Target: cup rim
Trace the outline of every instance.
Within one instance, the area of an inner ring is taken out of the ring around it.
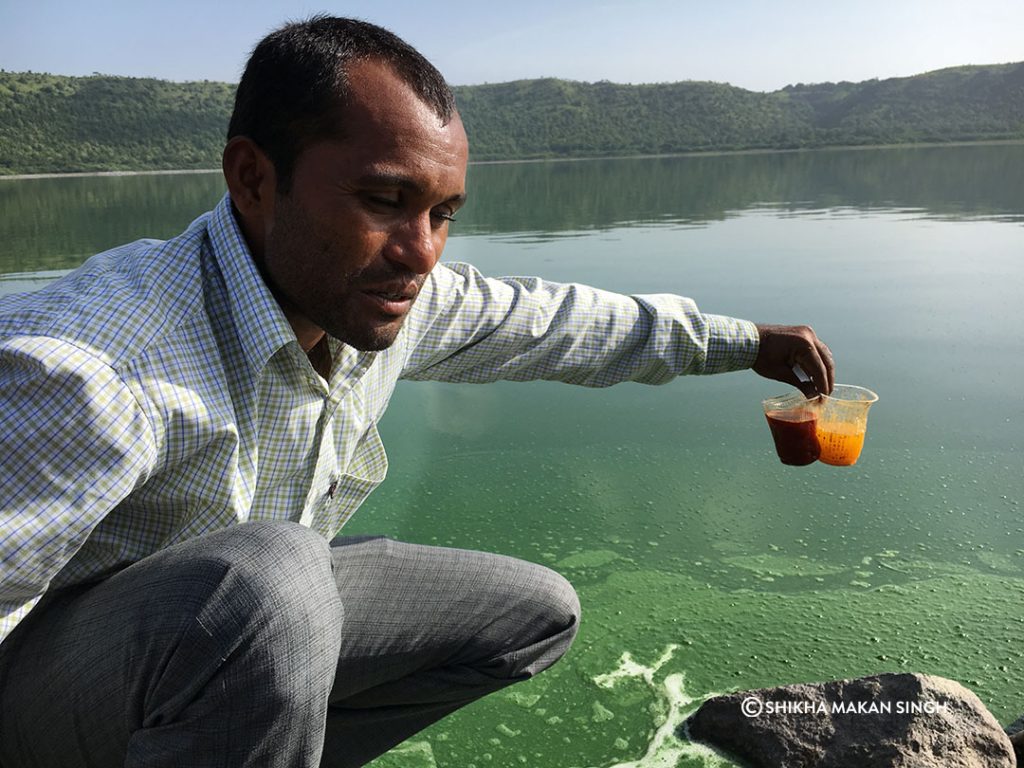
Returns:
[[[841,386],[847,390],[854,390],[867,396],[859,397],[855,399],[822,394],[818,397],[836,402],[860,403],[869,404],[876,403],[880,397],[873,391],[863,386],[835,383],[833,390],[834,394]]]
[[[780,409],[787,410],[793,408],[805,406],[813,406],[817,401],[817,397],[807,398],[798,389],[797,391],[776,395],[762,399],[762,406],[766,409],[772,404],[777,404]]]

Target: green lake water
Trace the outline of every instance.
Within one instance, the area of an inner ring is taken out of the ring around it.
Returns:
[[[676,725],[710,692],[910,670],[955,678],[974,690],[1003,723],[1024,712],[1024,174],[1024,144],[472,166],[469,203],[454,228],[445,259],[471,261],[489,274],[533,274],[626,292],[676,292],[695,297],[703,310],[761,321],[810,323],[836,354],[839,381],[876,390],[863,457],[855,467],[784,467],[776,459],[759,400],[788,389],[747,372],[681,379],[659,388],[631,384],[591,391],[551,383],[476,385],[401,384],[380,429],[392,463],[389,478],[346,528],[345,533],[383,533],[408,540],[505,552],[553,566],[575,583],[585,611],[579,639],[568,657],[545,675],[460,711],[375,763],[380,768],[531,766],[538,768],[660,768],[730,764],[676,737]],[[101,249],[135,238],[172,236],[221,197],[218,174],[0,181],[0,292],[31,289]]]

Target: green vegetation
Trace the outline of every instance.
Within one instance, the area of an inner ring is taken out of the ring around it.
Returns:
[[[96,76],[78,78],[43,74],[0,72],[0,174],[113,170],[144,170],[209,168],[217,167],[233,100],[235,86],[222,83],[175,83],[151,79]]]
[[[1024,63],[950,68],[908,78],[790,86],[773,93],[752,92],[724,84],[702,82],[626,85],[544,79],[455,88],[476,160],[520,159],[681,153],[695,151],[798,148],[843,145],[892,144],[1024,138]],[[181,83],[97,75],[79,78],[42,74],[0,72],[0,174],[110,170],[217,168],[235,86],[211,82]]]
[[[458,88],[457,95],[476,159],[602,156],[606,155],[675,153],[688,151],[802,146],[812,138],[811,109],[797,104],[788,95],[755,93],[724,84],[690,82],[633,86],[601,82],[592,84],[547,79]]]

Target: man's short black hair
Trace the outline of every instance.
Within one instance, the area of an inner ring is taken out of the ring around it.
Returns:
[[[289,190],[296,160],[303,149],[320,139],[337,138],[344,136],[343,109],[348,93],[347,66],[356,61],[374,59],[388,64],[438,116],[447,125],[455,111],[454,97],[443,77],[420,53],[388,30],[360,20],[319,15],[302,22],[291,23],[270,34],[257,44],[247,64],[237,90],[227,137],[245,136],[253,140],[273,162],[277,177],[277,188],[281,193]]]

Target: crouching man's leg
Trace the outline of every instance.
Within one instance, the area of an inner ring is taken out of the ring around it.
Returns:
[[[143,560],[97,584],[66,589],[44,599],[0,646],[0,767],[9,768],[92,766],[161,767],[317,766],[321,756],[325,715],[341,642],[342,608],[332,576],[330,547],[321,537],[293,523],[250,523],[178,544]]]
[[[501,555],[407,544],[382,538],[343,537],[334,542],[333,553],[338,590],[345,608],[341,653],[330,699],[322,767],[339,768],[359,767],[416,732],[467,703],[546,669],[568,650],[578,629],[580,607],[575,591],[565,579],[547,568]]]

